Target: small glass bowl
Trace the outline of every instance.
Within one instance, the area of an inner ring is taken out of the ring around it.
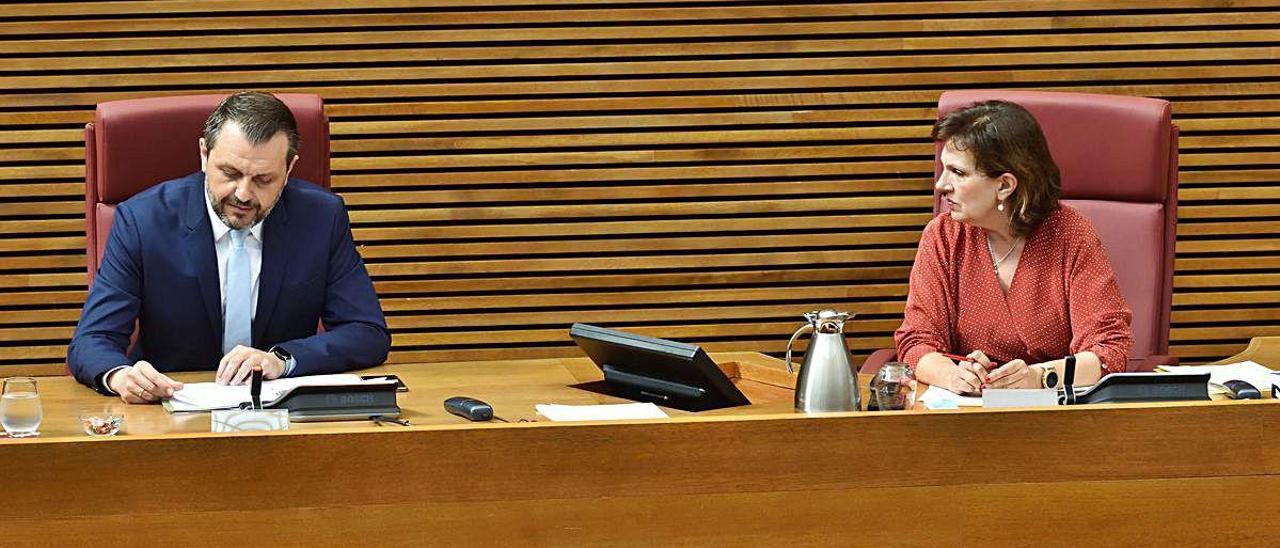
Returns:
[[[83,431],[88,435],[96,437],[109,436],[113,436],[119,433],[123,420],[123,415],[103,414],[83,414],[79,416]]]

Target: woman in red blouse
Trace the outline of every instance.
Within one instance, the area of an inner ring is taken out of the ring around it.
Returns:
[[[975,394],[983,388],[1039,388],[1062,376],[1065,356],[1076,356],[1075,385],[1092,384],[1107,373],[1123,371],[1132,344],[1131,313],[1119,290],[1105,250],[1088,220],[1074,208],[1059,204],[1060,186],[1059,173],[1037,121],[1023,107],[1004,101],[988,101],[953,112],[933,126],[933,139],[945,143],[940,158],[944,170],[935,187],[951,208],[925,227],[912,271],[904,321],[895,334],[898,357],[915,368],[918,380],[962,394]],[[968,356],[968,360],[953,361],[942,353]]]

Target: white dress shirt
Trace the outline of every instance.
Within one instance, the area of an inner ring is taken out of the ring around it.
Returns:
[[[232,229],[217,215],[206,191],[206,205],[212,229],[218,266],[221,310],[224,318],[226,309],[226,286],[227,270],[231,248],[231,239],[229,235]],[[244,247],[249,259],[251,276],[251,319],[256,318],[262,261],[264,223],[260,221],[250,228],[248,236],[244,241]],[[285,362],[285,368],[282,376],[290,376],[296,365],[296,360],[291,357]]]
[[[221,309],[224,317],[226,306],[226,287],[227,267],[231,250],[231,240],[229,234],[232,229],[224,223],[214,210],[206,192],[206,208],[210,219],[218,265]],[[252,289],[251,319],[256,317],[256,307],[258,302],[259,282],[262,263],[262,246],[263,223],[259,222],[249,229],[249,236],[245,238],[244,245],[249,259]]]

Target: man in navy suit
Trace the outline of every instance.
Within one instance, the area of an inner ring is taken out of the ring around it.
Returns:
[[[164,372],[217,369],[216,381],[223,384],[243,384],[256,366],[269,378],[340,372],[380,364],[388,354],[391,337],[364,263],[355,248],[343,200],[325,189],[289,176],[297,160],[297,127],[289,108],[272,95],[247,91],[227,97],[210,115],[199,143],[202,171],[149,188],[119,205],[98,272],[69,348],[68,365],[78,381],[129,403],[155,403],[183,387]],[[126,356],[136,319],[139,327],[137,342]]]

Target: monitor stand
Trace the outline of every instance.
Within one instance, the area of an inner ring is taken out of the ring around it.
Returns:
[[[776,407],[780,413],[790,411],[793,406],[795,375],[787,373],[785,369],[759,365],[754,363],[729,360],[715,363],[724,371],[731,381],[747,398],[755,406]],[[603,380],[597,380],[570,385],[568,387],[588,392],[633,401],[625,391]]]

